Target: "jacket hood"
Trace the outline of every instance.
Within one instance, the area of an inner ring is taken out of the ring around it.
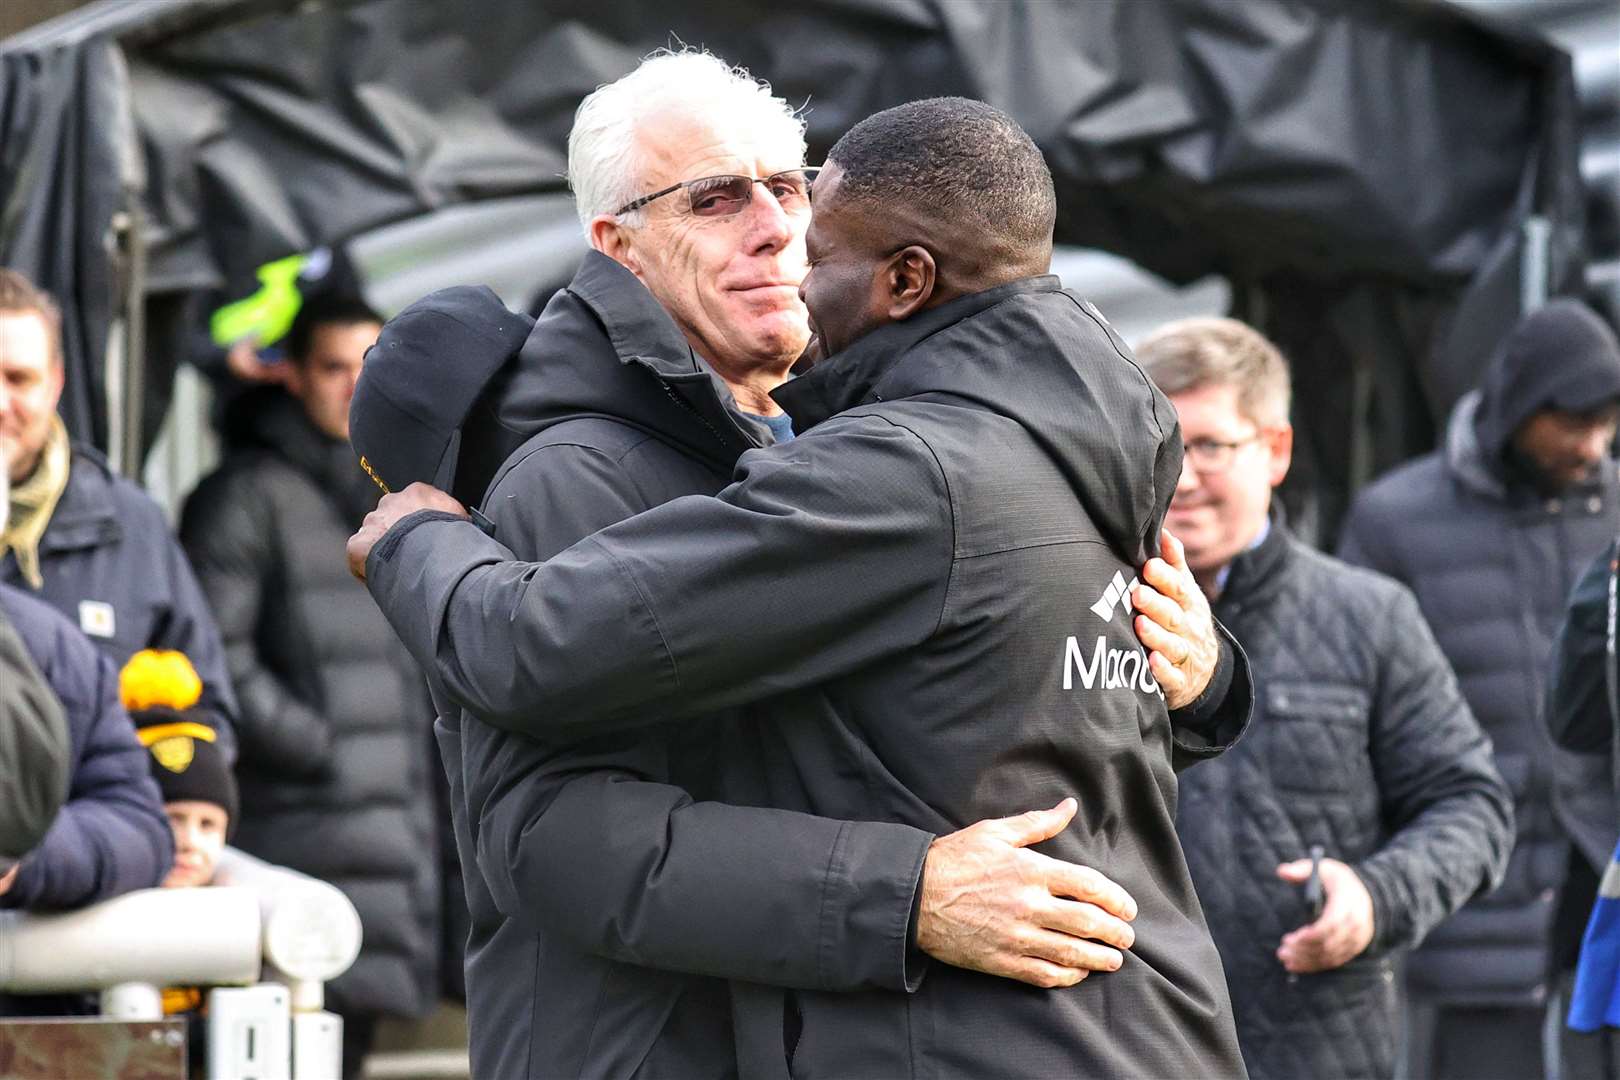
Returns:
[[[1481,382],[1475,422],[1481,452],[1493,466],[1506,463],[1509,443],[1517,429],[1536,412],[1551,408],[1583,413],[1620,399],[1620,347],[1612,330],[1584,304],[1561,298],[1525,315],[1501,343]]]
[[[512,365],[496,376],[463,425],[457,489],[484,491],[505,460],[530,437],[557,424],[589,417],[606,418],[636,427],[726,469],[744,450],[770,442],[766,426],[742,416],[735,408],[729,389],[693,351],[669,315],[631,272],[607,256],[591,250],[571,283],[548,302]]]
[[[1447,467],[1462,484],[1480,495],[1500,500],[1508,497],[1508,486],[1505,479],[1507,464],[1499,456],[1492,458],[1487,456],[1478,433],[1478,416],[1484,391],[1476,389],[1464,395],[1455,406],[1446,426],[1443,450]]]
[[[1462,485],[1480,496],[1500,501],[1510,501],[1536,494],[1530,466],[1520,461],[1506,442],[1495,455],[1488,454],[1479,432],[1481,422],[1480,413],[1484,405],[1484,390],[1476,389],[1460,398],[1447,423],[1442,451],[1446,468]],[[1595,494],[1606,490],[1615,471],[1615,462],[1609,458],[1594,476],[1569,488],[1571,494]]]
[[[1181,432],[1172,407],[1136,363],[1129,350],[1093,306],[1048,275],[1025,279],[957,299],[903,322],[883,326],[774,392],[801,434],[835,413],[866,403],[915,397],[982,408],[1018,419],[1060,470],[1120,559],[1138,566],[1159,550],[1158,535],[1181,469]],[[1145,431],[1154,449],[1151,459],[1144,460],[1141,447]]]

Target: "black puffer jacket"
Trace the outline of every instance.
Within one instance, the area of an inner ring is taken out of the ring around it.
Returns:
[[[230,672],[241,701],[239,777],[242,821],[234,843],[253,854],[330,881],[346,893],[360,912],[364,938],[360,959],[329,988],[336,1012],[417,1015],[437,1001],[439,875],[430,756],[432,712],[421,675],[345,566],[343,544],[380,493],[358,468],[348,445],[318,435],[292,399],[281,399],[257,415],[257,448],[239,451],[199,486],[186,505],[181,536],[220,623]]]
[[[1500,880],[1512,842],[1511,799],[1491,760],[1490,748],[1407,588],[1309,549],[1276,522],[1263,544],[1235,560],[1215,611],[1244,644],[1261,691],[1248,737],[1222,757],[1183,775],[1177,827],[1225,969],[1250,1078],[1388,1077],[1393,1074],[1397,1017],[1392,952],[1410,947],[1465,901]],[[1312,920],[1300,889],[1276,877],[1278,864],[1306,856],[1312,843],[1356,869],[1373,899],[1375,936],[1367,952],[1336,971],[1291,979],[1274,954],[1283,935]]]
[[[1541,495],[1508,456],[1512,424],[1486,424],[1495,441],[1482,440],[1476,414],[1501,415],[1491,401],[1505,391],[1495,382],[1463,398],[1452,415],[1444,448],[1394,471],[1360,493],[1346,522],[1341,554],[1347,561],[1376,569],[1410,586],[1459,680],[1465,698],[1494,744],[1497,766],[1514,794],[1517,840],[1504,884],[1438,927],[1408,967],[1413,984],[1450,1002],[1529,1006],[1544,1000],[1549,938],[1555,899],[1567,869],[1568,841],[1552,809],[1552,749],[1543,725],[1552,643],[1576,578],[1613,537],[1620,522],[1620,490],[1614,460],[1605,460],[1595,481],[1552,498]],[[1521,395],[1515,404],[1522,418],[1541,406],[1536,397]]]

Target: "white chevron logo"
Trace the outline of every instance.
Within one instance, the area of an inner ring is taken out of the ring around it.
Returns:
[[[1129,609],[1130,590],[1139,582],[1134,576],[1127,585],[1122,572],[1116,571],[1101,597],[1091,606],[1091,610],[1104,621],[1111,621],[1117,609]]]

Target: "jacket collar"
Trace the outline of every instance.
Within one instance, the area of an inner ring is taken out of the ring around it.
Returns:
[[[772,395],[792,417],[798,434],[839,413],[871,401],[883,400],[884,384],[906,353],[934,334],[1014,296],[1027,293],[1060,291],[1062,282],[1051,274],[1022,279],[956,299],[901,322],[888,324],[863,337],[841,352],[816,363],[809,372],[779,387]]]
[[[322,494],[332,502],[345,521],[357,523],[376,505],[380,492],[359,466],[353,449],[347,441],[330,437],[315,426],[298,400],[286,394],[277,394],[264,401],[252,420],[251,435],[258,451],[280,460],[308,478]]]
[[[1487,460],[1478,436],[1476,422],[1483,395],[1477,388],[1463,396],[1453,410],[1445,431],[1444,452],[1447,467],[1461,484],[1477,494],[1498,501],[1505,501],[1509,495],[1507,483],[1500,470]]]
[[[621,362],[638,362],[657,373],[678,378],[703,374],[706,370],[671,317],[633,273],[621,264],[600,252],[593,250],[588,252],[569,288],[598,318]]]
[[[630,270],[599,251],[589,251],[568,288],[599,320],[620,363],[645,369],[663,383],[670,395],[696,415],[702,425],[713,433],[731,459],[748,449],[770,443],[766,427],[740,414],[729,387],[692,348],[670,315]]]
[[[1267,592],[1280,581],[1280,573],[1289,558],[1292,539],[1281,503],[1274,497],[1270,514],[1270,529],[1259,545],[1239,553],[1231,562],[1224,586],[1215,601],[1216,611],[1234,611]]]
[[[40,544],[40,551],[61,551],[96,547],[117,542],[123,535],[113,491],[114,478],[105,458],[92,448],[75,442],[72,452],[68,482]]]

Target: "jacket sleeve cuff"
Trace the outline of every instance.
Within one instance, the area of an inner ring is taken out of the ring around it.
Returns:
[[[1385,868],[1379,865],[1376,855],[1351,866],[1368,892],[1372,903],[1374,925],[1373,936],[1365,952],[1369,956],[1381,955],[1393,949],[1412,946],[1406,923],[1399,918],[1403,907],[1394,894],[1394,884]]]
[[[1252,715],[1255,697],[1253,676],[1249,661],[1242,647],[1217,619],[1214,623],[1220,642],[1220,656],[1209,686],[1192,704],[1170,713],[1173,745],[1172,752],[1174,768],[1179,771],[1199,761],[1215,757],[1234,745],[1246,730]]]
[[[471,567],[512,557],[509,551],[490,538],[467,518],[437,510],[421,510],[406,516],[389,529],[369,553],[366,562],[366,587],[415,661],[431,674],[436,670],[437,631],[450,595]]]
[[[864,983],[886,989],[913,992],[920,986],[927,967],[927,958],[914,948],[914,918],[925,857],[934,836],[921,830],[893,824],[862,822],[848,825],[834,860],[840,902],[824,905],[822,940],[828,950],[823,959],[823,985],[851,985]],[[868,970],[861,972],[842,970],[852,963]]]
[[[1221,708],[1231,687],[1235,662],[1232,647],[1222,627],[1216,622],[1218,649],[1217,663],[1208,683],[1197,699],[1182,708],[1171,710],[1171,720],[1178,728],[1207,738],[1218,721]]]
[[[914,992],[920,987],[931,958],[917,945],[918,925],[922,897],[921,892],[922,881],[920,872],[915,889],[907,933],[907,945],[905,959],[904,981],[906,992]]]
[[[469,519],[441,510],[424,509],[409,514],[390,527],[368,555],[366,568],[368,581],[379,565],[391,562],[410,531],[421,525],[434,521],[468,522]]]

